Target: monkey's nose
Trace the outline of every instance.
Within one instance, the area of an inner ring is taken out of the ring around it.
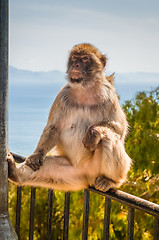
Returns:
[[[78,68],[79,67],[79,63],[76,63],[75,66],[76,67]]]

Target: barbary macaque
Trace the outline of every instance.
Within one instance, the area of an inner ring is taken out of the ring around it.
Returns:
[[[9,172],[9,179],[19,185],[24,185],[39,186],[68,191],[71,190],[78,190],[92,186],[102,191],[106,191],[113,187],[120,187],[125,180],[131,164],[131,160],[125,151],[124,144],[128,126],[125,115],[119,104],[118,98],[113,84],[114,76],[106,77],[104,72],[107,58],[93,45],[84,43],[74,46],[69,54],[67,69],[67,74],[68,84],[61,89],[54,102],[50,110],[48,121],[44,129],[34,153],[26,159],[24,163],[16,165],[12,155],[8,154]]]

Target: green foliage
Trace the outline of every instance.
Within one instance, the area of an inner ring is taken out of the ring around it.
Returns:
[[[159,203],[159,150],[159,88],[154,90],[149,92],[139,92],[134,99],[126,102],[123,106],[125,112],[130,126],[128,136],[126,140],[126,151],[133,160],[133,164],[129,173],[127,182],[120,189],[153,202]],[[89,220],[88,235],[88,240],[100,240],[103,236],[103,228],[104,212],[105,198],[97,194],[90,192]],[[34,239],[41,240],[46,239],[47,233],[47,227],[48,191],[47,189],[37,188],[36,193],[34,232]],[[75,193],[71,193],[70,200],[69,238],[72,240],[82,238],[83,210],[83,190]],[[127,238],[127,216],[128,210],[126,206],[112,200],[111,205],[110,234],[110,240],[123,240]],[[63,239],[64,198],[64,192],[55,191],[53,199],[52,234],[52,239]],[[134,225],[135,229],[134,234],[134,239],[139,240],[149,240],[153,239],[153,217],[140,211],[135,211],[135,221]],[[21,239],[28,240],[30,208],[30,187],[23,187],[21,218]],[[9,184],[9,211],[11,219],[15,227],[16,197],[16,188],[14,184]]]
[[[136,98],[131,101],[126,102],[123,107],[126,113],[130,128],[129,134],[127,138],[126,145],[126,150],[129,155],[133,160],[132,170],[129,173],[129,189],[125,188],[129,191],[138,196],[141,196],[154,201],[157,201],[158,190],[159,178],[159,149],[159,88],[154,90],[149,92],[141,92],[137,94]]]
[[[159,172],[159,162],[155,160],[159,159],[159,134],[159,88],[155,90],[147,93],[143,92],[139,93],[134,100],[126,102],[123,107],[127,115],[127,117],[130,127],[130,132],[127,141],[126,147],[128,154],[132,157],[134,161],[133,168],[135,174],[139,174],[149,168],[150,173],[146,173],[153,176]]]

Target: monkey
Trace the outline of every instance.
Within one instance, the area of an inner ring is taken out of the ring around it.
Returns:
[[[88,43],[83,43],[74,46],[69,53],[66,74],[68,82],[59,92],[50,110],[47,123],[45,127],[35,150],[32,155],[26,158],[25,163],[16,164],[13,156],[9,153],[7,158],[9,167],[9,179],[18,185],[22,185],[38,186],[52,188],[56,190],[75,191],[87,188],[91,186],[103,192],[107,191],[111,188],[118,188],[124,183],[131,165],[131,159],[127,154],[125,148],[125,138],[128,131],[128,124],[124,113],[120,105],[114,86],[114,75],[107,77],[105,75],[105,70],[107,59],[96,47]]]

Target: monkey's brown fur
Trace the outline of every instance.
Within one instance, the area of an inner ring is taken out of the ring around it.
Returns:
[[[26,159],[24,163],[16,165],[12,156],[8,154],[9,170],[9,178],[17,184],[22,185],[40,186],[62,190],[78,190],[89,186],[93,186],[100,190],[105,191],[113,187],[119,187],[125,181],[127,173],[130,167],[131,160],[125,151],[124,142],[127,131],[127,123],[126,118],[119,104],[118,99],[113,84],[114,79],[113,75],[109,77],[105,77],[104,70],[106,63],[106,57],[96,48],[89,44],[80,44],[73,47],[69,55],[67,71],[68,84],[63,87],[57,96],[51,108],[49,115],[47,124],[42,134],[36,149],[32,155]],[[51,155],[46,154],[51,150]]]

